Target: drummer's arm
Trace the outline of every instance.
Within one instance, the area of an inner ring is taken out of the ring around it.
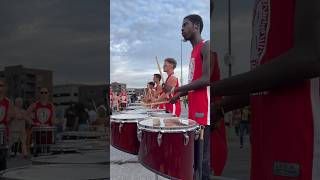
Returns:
[[[32,115],[35,108],[35,104],[31,104],[27,110],[26,113],[26,117],[27,121],[29,124],[33,124],[32,119]]]

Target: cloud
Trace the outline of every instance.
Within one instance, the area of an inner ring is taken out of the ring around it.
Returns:
[[[80,0],[76,2],[59,0],[52,0],[32,1],[23,0],[19,1],[0,1],[0,21],[1,25],[0,32],[0,57],[1,61],[0,70],[7,66],[21,64],[27,67],[49,69],[53,71],[54,75],[54,83],[59,84],[70,82],[79,82],[83,83],[102,82],[106,82],[107,60],[107,44],[106,46],[107,32],[106,18],[107,7],[105,1],[99,1],[89,2],[85,0]]]
[[[111,32],[110,38],[111,46],[111,69],[111,81],[115,81],[127,83],[129,87],[144,87],[147,81],[152,80],[152,75],[158,71],[155,61],[155,56],[158,56],[159,61],[162,62],[164,58],[173,57],[178,61],[180,67],[181,31],[181,23],[184,17],[192,13],[197,13],[203,17],[204,25],[203,37],[208,40],[210,28],[209,23],[209,0],[178,0],[174,1],[162,0],[152,0],[148,1],[140,0],[129,1],[123,0],[118,1],[111,1],[111,22],[110,26]],[[191,47],[190,43],[183,43],[182,47],[183,53],[183,66],[187,67],[191,51]],[[123,61],[127,63],[119,65]],[[186,67],[183,71],[188,71]]]

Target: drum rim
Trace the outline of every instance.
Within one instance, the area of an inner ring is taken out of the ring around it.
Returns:
[[[131,123],[129,122],[133,123],[138,122],[142,120],[144,120],[150,116],[146,115],[142,115],[141,113],[141,117],[135,118],[134,117],[132,118],[129,117],[125,118],[115,118],[111,116],[110,117],[110,122],[114,122],[125,123]]]
[[[170,133],[176,133],[185,132],[194,131],[198,129],[199,129],[200,126],[196,123],[196,121],[189,119],[182,118],[176,117],[172,117],[176,119],[189,120],[193,121],[197,124],[191,126],[185,127],[155,127],[147,125],[141,125],[140,122],[141,122],[140,120],[137,124],[137,128],[140,130],[148,132],[153,132]],[[150,119],[154,119],[158,117],[150,117]]]
[[[169,115],[166,117],[177,117],[173,114],[164,112],[152,112],[148,114],[150,117],[163,117],[161,116],[153,116],[157,114],[165,115]]]

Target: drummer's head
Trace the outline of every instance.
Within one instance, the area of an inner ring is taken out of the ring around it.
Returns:
[[[175,59],[173,58],[167,58],[164,60],[164,64],[163,68],[164,72],[170,72],[174,71],[174,70],[176,67],[177,63]]]
[[[43,87],[41,88],[40,89],[40,100],[43,101],[47,101],[49,96],[49,93],[48,88],[44,87]]]
[[[20,97],[18,97],[16,98],[14,103],[16,107],[22,108],[23,106],[23,99]]]
[[[152,89],[153,87],[154,89],[155,83],[154,82],[148,82],[148,88]]]
[[[184,39],[186,41],[192,40],[200,35],[203,29],[203,22],[201,16],[200,16],[196,14],[192,14],[187,16],[183,19],[181,32]]]
[[[155,83],[160,82],[161,78],[161,75],[159,74],[154,74],[153,79],[153,80]]]

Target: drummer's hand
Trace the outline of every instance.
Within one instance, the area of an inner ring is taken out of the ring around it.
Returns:
[[[170,99],[169,100],[169,101],[171,104],[175,104],[178,99],[180,98],[180,94],[178,94],[176,95]]]
[[[165,93],[169,93],[173,87],[169,86],[165,84],[163,84],[163,92]]]

